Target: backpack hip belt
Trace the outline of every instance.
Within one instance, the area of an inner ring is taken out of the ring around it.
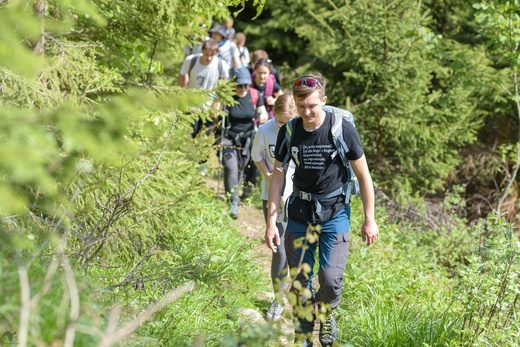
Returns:
[[[249,148],[251,145],[251,139],[255,132],[255,130],[254,129],[246,132],[236,132],[231,130],[227,130],[226,135],[227,138],[231,139],[236,147],[241,148],[242,148],[242,155],[247,156],[248,152],[249,152]],[[245,144],[242,143],[242,138],[246,138],[246,140]]]
[[[345,203],[347,204],[349,203],[348,198],[350,195],[350,182],[347,182],[346,184],[340,187],[333,191],[327,193],[319,194],[314,194],[302,191],[297,187],[293,185],[293,193],[290,198],[290,203],[292,203],[297,195],[301,200],[312,201],[315,203],[316,209],[316,214],[321,215],[322,208],[320,202],[320,200],[331,198],[342,195],[345,195]],[[286,219],[285,215],[283,219]]]

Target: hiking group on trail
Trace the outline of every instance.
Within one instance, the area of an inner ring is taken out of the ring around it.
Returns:
[[[326,105],[326,80],[320,73],[306,74],[293,81],[291,93],[283,94],[279,78],[265,51],[257,50],[251,55],[249,67],[245,56],[245,34],[236,33],[240,48],[232,41],[232,31],[222,24],[210,28],[211,38],[201,43],[201,52],[186,56],[179,75],[179,85],[183,87],[213,89],[219,79],[232,79],[235,83],[235,105],[221,106],[215,96],[209,109],[211,115],[211,107],[227,112],[214,129],[224,173],[224,183],[231,218],[239,218],[240,190],[247,197],[247,188],[256,184],[257,169],[262,175],[262,205],[266,224],[265,243],[272,252],[271,275],[275,298],[267,310],[266,321],[278,321],[282,315],[285,294],[292,292],[298,300],[292,311],[295,331],[295,346],[313,346],[314,321],[320,318],[319,340],[322,346],[332,346],[338,337],[335,310],[340,304],[344,273],[348,259],[350,239],[350,203],[354,179],[358,185],[364,213],[364,221],[361,228],[362,239],[369,245],[376,241],[380,233],[374,217],[375,200],[373,184],[361,141],[350,112]],[[319,288],[315,291],[312,285],[313,271],[316,255],[319,261],[318,280]],[[294,276],[290,279],[288,269],[301,269]],[[193,137],[197,135],[203,125],[199,123],[194,128]]]

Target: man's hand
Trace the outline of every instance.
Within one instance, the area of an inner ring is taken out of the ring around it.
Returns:
[[[277,253],[277,247],[280,243],[280,238],[277,227],[269,227],[269,225],[266,229],[265,236],[265,241],[267,246],[273,253]]]
[[[264,124],[268,119],[268,115],[263,113],[262,113],[258,116],[258,120],[259,124]]]
[[[377,224],[373,221],[369,220],[365,220],[362,227],[362,240],[367,242],[367,246],[369,246],[373,243],[375,242],[379,235],[379,230]]]
[[[276,99],[271,96],[267,96],[269,97],[266,97],[266,104],[271,106],[274,105]]]

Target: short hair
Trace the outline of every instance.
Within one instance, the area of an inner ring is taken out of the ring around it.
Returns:
[[[296,88],[293,84],[292,90],[294,98],[299,100],[303,99],[307,97],[316,91],[319,91],[320,98],[322,98],[326,95],[325,91],[326,85],[326,81],[321,73],[310,73],[302,76],[295,80],[296,81],[301,79],[305,79],[309,78],[317,80],[320,84],[316,84],[313,88],[306,85],[302,85]]]
[[[297,110],[294,102],[294,98],[292,94],[288,93],[284,93],[280,95],[276,99],[273,110],[276,116],[283,113],[288,114],[297,114]]]
[[[207,41],[206,39],[202,45],[202,50],[207,49],[211,49],[218,50],[219,44],[216,40],[212,39],[208,39]]]
[[[261,59],[269,59],[269,57],[266,51],[264,50],[259,49],[254,51],[251,56],[251,61],[253,64],[257,61]]]
[[[245,44],[246,42],[246,35],[244,33],[240,32],[239,32],[235,34],[233,39],[236,43],[237,44]]]

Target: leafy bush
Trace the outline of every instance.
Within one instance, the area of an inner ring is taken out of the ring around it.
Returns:
[[[460,305],[456,307],[460,310],[461,328],[460,340],[462,345],[509,346],[517,346],[520,340],[520,327],[518,323],[518,315],[520,311],[520,283],[519,279],[520,267],[520,242],[510,223],[506,222],[502,217],[495,215],[479,222],[475,229],[478,243],[472,255],[468,257],[468,266],[460,272],[461,279],[458,285],[455,301]]]

